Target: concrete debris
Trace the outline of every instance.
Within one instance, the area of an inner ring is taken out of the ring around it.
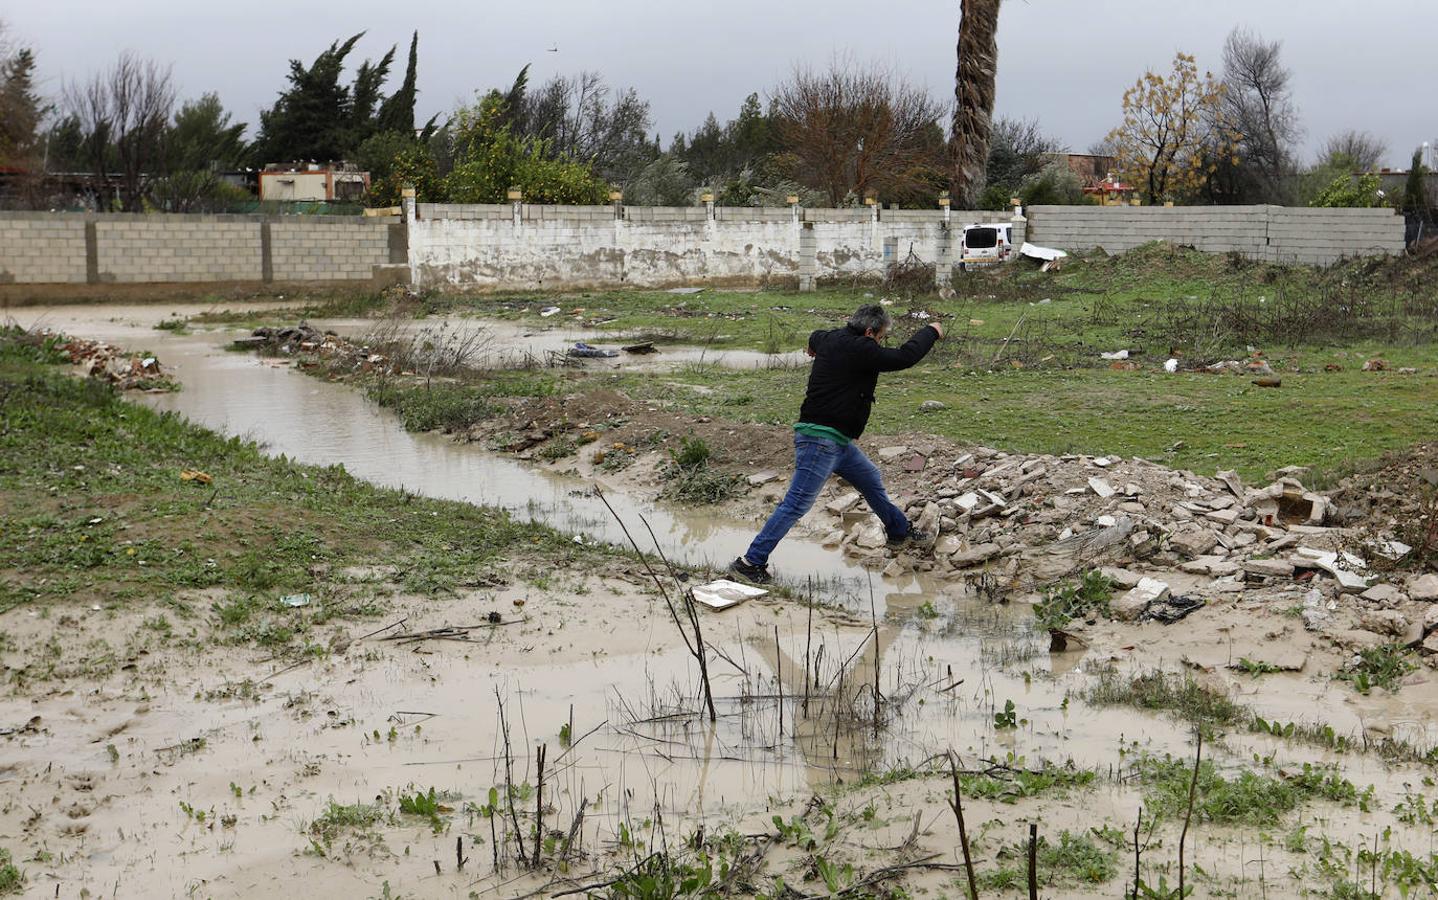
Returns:
[[[1408,594],[1413,600],[1427,602],[1438,601],[1438,575],[1432,574],[1425,574],[1413,580],[1408,585]]]
[[[1143,577],[1136,586],[1111,603],[1111,613],[1116,620],[1129,622],[1137,620],[1151,604],[1165,600],[1170,595],[1170,589],[1167,583],[1148,577]]]
[[[921,403],[919,409],[923,412],[932,412],[941,411],[947,409],[947,405],[941,401],[933,400],[926,400]]]
[[[1360,594],[1361,599],[1389,608],[1409,599],[1399,589],[1389,584],[1378,584]]]
[[[750,486],[759,487],[770,483],[779,480],[781,476],[778,473],[771,470],[764,470],[748,477],[747,481]]]
[[[166,392],[176,390],[179,385],[162,368],[157,358],[149,355],[132,354],[100,341],[67,337],[43,330],[39,336],[55,340],[54,349],[65,356],[71,364],[82,367],[88,376],[108,383],[120,390],[139,390],[149,392]]]
[[[1166,622],[1187,615],[1206,616],[1233,603],[1267,602],[1287,611],[1303,596],[1302,627],[1332,636],[1354,631],[1369,636],[1349,641],[1391,641],[1364,628],[1395,629],[1391,616],[1360,616],[1382,610],[1396,610],[1415,622],[1414,601],[1438,603],[1438,575],[1397,577],[1380,586],[1358,548],[1371,558],[1403,549],[1348,527],[1329,496],[1304,487],[1301,468],[1279,470],[1268,484],[1248,485],[1232,470],[1210,477],[1137,458],[1011,453],[971,446],[949,456],[911,441],[876,455],[887,472],[898,473],[915,454],[927,460],[922,475],[898,475],[910,498],[905,513],[936,539],[932,546],[889,550],[879,521],[853,491],[835,490],[823,500],[829,515],[819,530],[831,544],[837,530],[843,551],[879,572],[900,556],[907,570],[931,571],[938,578],[966,579],[987,568],[1013,596],[1036,595],[1052,585],[1096,570],[1112,581],[1117,599],[1110,604],[1115,618],[1139,619],[1154,601],[1175,597],[1172,608],[1154,606],[1150,619]]]
[[[1291,561],[1298,567],[1319,569],[1333,576],[1338,582],[1340,589],[1343,593],[1361,593],[1369,587],[1369,579],[1361,573],[1366,569],[1366,564],[1359,558],[1345,551],[1335,552],[1300,546]]]
[[[1293,563],[1279,559],[1251,559],[1244,562],[1242,566],[1244,572],[1261,577],[1291,577],[1295,571]]]
[[[1114,496],[1117,492],[1108,482],[1103,479],[1095,477],[1090,477],[1087,482],[1090,489],[1101,498],[1106,499]]]
[[[1364,630],[1378,634],[1398,638],[1402,637],[1407,633],[1409,626],[1407,618],[1400,611],[1389,609],[1364,611],[1360,618],[1360,625]]]
[[[1312,589],[1305,594],[1303,605],[1300,616],[1306,630],[1314,632],[1325,631],[1330,626],[1336,606],[1332,601],[1325,602],[1322,592],[1316,589]]]

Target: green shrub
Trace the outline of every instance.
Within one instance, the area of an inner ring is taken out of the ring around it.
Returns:
[[[696,469],[707,465],[712,456],[712,450],[702,438],[691,435],[682,439],[679,448],[670,451],[671,458],[676,465],[684,469]]]

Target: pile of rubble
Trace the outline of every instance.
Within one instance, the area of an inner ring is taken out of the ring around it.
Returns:
[[[53,345],[55,350],[64,355],[71,364],[81,367],[89,377],[98,379],[113,385],[120,390],[140,390],[150,392],[168,392],[178,389],[178,383],[164,370],[156,357],[149,354],[134,354],[100,341],[47,334],[46,337],[54,337],[57,342]]]
[[[1407,633],[1411,623],[1395,610],[1411,600],[1438,601],[1438,575],[1379,577],[1411,549],[1389,535],[1340,527],[1331,498],[1302,486],[1303,469],[1282,469],[1266,487],[1249,487],[1231,470],[1208,478],[1136,458],[1011,454],[979,447],[945,463],[904,446],[881,448],[879,458],[929,479],[927,492],[907,505],[919,529],[937,537],[933,545],[898,556],[886,552],[883,526],[862,507],[858,493],[846,492],[825,505],[835,522],[824,541],[869,565],[897,575],[914,568],[958,578],[981,570],[1017,591],[1036,593],[1052,583],[1089,570],[1100,570],[1125,592],[1112,603],[1113,616],[1124,621],[1153,616],[1155,606],[1182,597],[1184,609],[1198,608],[1187,597],[1210,601],[1222,596],[1302,592],[1304,624],[1313,631],[1331,628],[1338,599],[1356,594],[1370,626],[1395,638]]]
[[[345,364],[357,372],[392,371],[395,367],[387,354],[374,352],[366,345],[357,343],[330,330],[322,332],[304,321],[294,325],[255,328],[249,337],[237,339],[233,344],[238,348],[257,350],[263,353],[291,356],[302,354],[322,358],[331,363]]]

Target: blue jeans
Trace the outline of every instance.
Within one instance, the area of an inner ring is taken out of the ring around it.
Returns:
[[[811,509],[830,475],[837,474],[853,485],[881,520],[889,537],[898,540],[908,535],[910,524],[905,514],[890,501],[883,486],[879,470],[853,442],[841,447],[836,441],[795,433],[795,472],[786,495],[743,555],[753,565],[766,565],[771,553],[798,520]]]

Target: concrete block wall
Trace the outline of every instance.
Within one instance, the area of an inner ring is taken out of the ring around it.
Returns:
[[[259,280],[263,274],[259,222],[242,217],[183,215],[132,216],[116,214],[97,216],[95,221],[98,280],[103,283],[199,282]]]
[[[389,263],[388,226],[382,222],[346,219],[336,216],[325,222],[311,222],[296,216],[271,223],[270,227],[274,280],[358,280],[372,278],[374,266]]]
[[[375,266],[406,262],[403,225],[393,218],[315,217],[277,217],[234,215],[154,215],[0,212],[0,283],[162,283],[297,280],[367,280],[375,277]]]
[[[86,224],[82,218],[61,218],[49,213],[0,212],[0,283],[67,283],[82,284],[87,281],[86,239]]]
[[[1390,209],[1319,209],[1266,206],[1204,207],[1170,207],[1035,206],[1028,210],[1028,240],[1035,244],[1069,250],[1088,250],[1099,246],[1111,253],[1120,253],[1154,240],[1166,240],[1208,252],[1235,252],[1256,260],[1326,265],[1344,257],[1403,252],[1403,218]]]
[[[418,219],[435,219],[439,218],[475,220],[479,219],[512,220],[512,206],[508,204],[452,204],[418,203],[417,208]]]

